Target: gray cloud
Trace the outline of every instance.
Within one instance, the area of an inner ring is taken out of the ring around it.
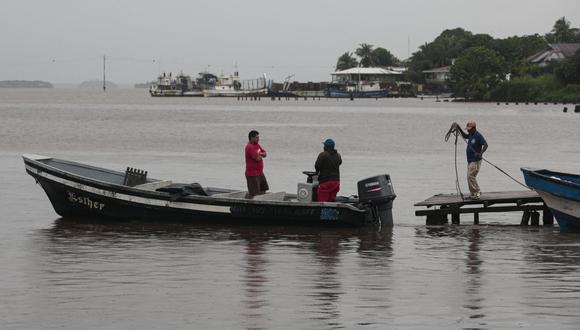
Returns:
[[[183,72],[195,75],[207,68],[216,73],[231,74],[236,63],[242,78],[249,79],[264,73],[279,81],[289,74],[302,81],[328,80],[339,55],[347,51],[353,51],[362,41],[386,48],[403,60],[420,45],[431,41],[446,28],[462,27],[475,33],[487,33],[497,38],[515,35],[542,34],[550,31],[556,19],[565,16],[575,26],[580,26],[580,0],[555,0],[550,2],[535,0],[382,0],[356,1],[332,0],[254,0],[190,1],[168,0],[161,1],[125,0],[80,1],[64,0],[21,0],[3,2],[0,14],[0,29],[3,33],[0,57],[0,79],[39,79],[59,83],[76,83],[89,79],[99,79],[102,75],[102,55],[107,55],[108,76],[113,82],[130,83],[151,80],[161,71]]]

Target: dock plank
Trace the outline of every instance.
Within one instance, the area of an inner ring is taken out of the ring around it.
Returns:
[[[426,225],[439,225],[448,223],[448,216],[451,215],[453,224],[459,225],[460,221],[460,214],[473,213],[474,224],[479,224],[479,213],[505,212],[522,211],[521,225],[526,225],[530,222],[534,225],[539,225],[539,211],[543,212],[543,219],[544,225],[552,226],[553,222],[553,216],[540,197],[535,191],[527,190],[529,191],[512,191],[490,192],[482,193],[481,199],[466,199],[456,194],[441,194],[435,195],[421,202],[416,203],[415,206],[424,206],[428,208],[414,211],[416,216],[426,216]]]
[[[424,206],[428,207],[439,206],[449,206],[460,207],[464,205],[483,204],[485,207],[493,204],[510,203],[515,203],[519,205],[530,203],[538,203],[543,201],[535,191],[529,190],[527,191],[512,191],[490,192],[485,192],[481,194],[481,198],[477,200],[467,198],[463,199],[457,194],[437,194],[423,201],[414,204],[414,206]]]

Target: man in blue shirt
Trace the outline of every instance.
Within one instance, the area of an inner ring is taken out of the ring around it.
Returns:
[[[482,156],[487,149],[488,145],[483,135],[478,132],[476,128],[476,123],[473,119],[467,122],[466,128],[467,132],[464,132],[457,124],[457,127],[464,139],[467,139],[467,144],[466,153],[468,165],[467,170],[467,180],[472,199],[479,199],[481,195],[481,191],[476,178],[481,166]]]

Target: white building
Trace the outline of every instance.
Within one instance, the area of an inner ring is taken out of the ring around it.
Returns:
[[[400,80],[407,68],[399,68],[391,67],[387,68],[371,67],[354,67],[346,70],[338,71],[331,73],[332,77],[332,83],[342,83],[362,81],[367,82],[380,82],[387,81],[394,82]]]

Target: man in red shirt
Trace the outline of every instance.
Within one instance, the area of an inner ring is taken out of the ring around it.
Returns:
[[[245,151],[246,169],[245,174],[247,182],[248,191],[247,198],[252,198],[257,195],[265,193],[269,188],[266,178],[263,172],[263,160],[267,155],[266,151],[259,145],[259,132],[254,130],[249,132],[248,137],[249,141],[246,146]]]

